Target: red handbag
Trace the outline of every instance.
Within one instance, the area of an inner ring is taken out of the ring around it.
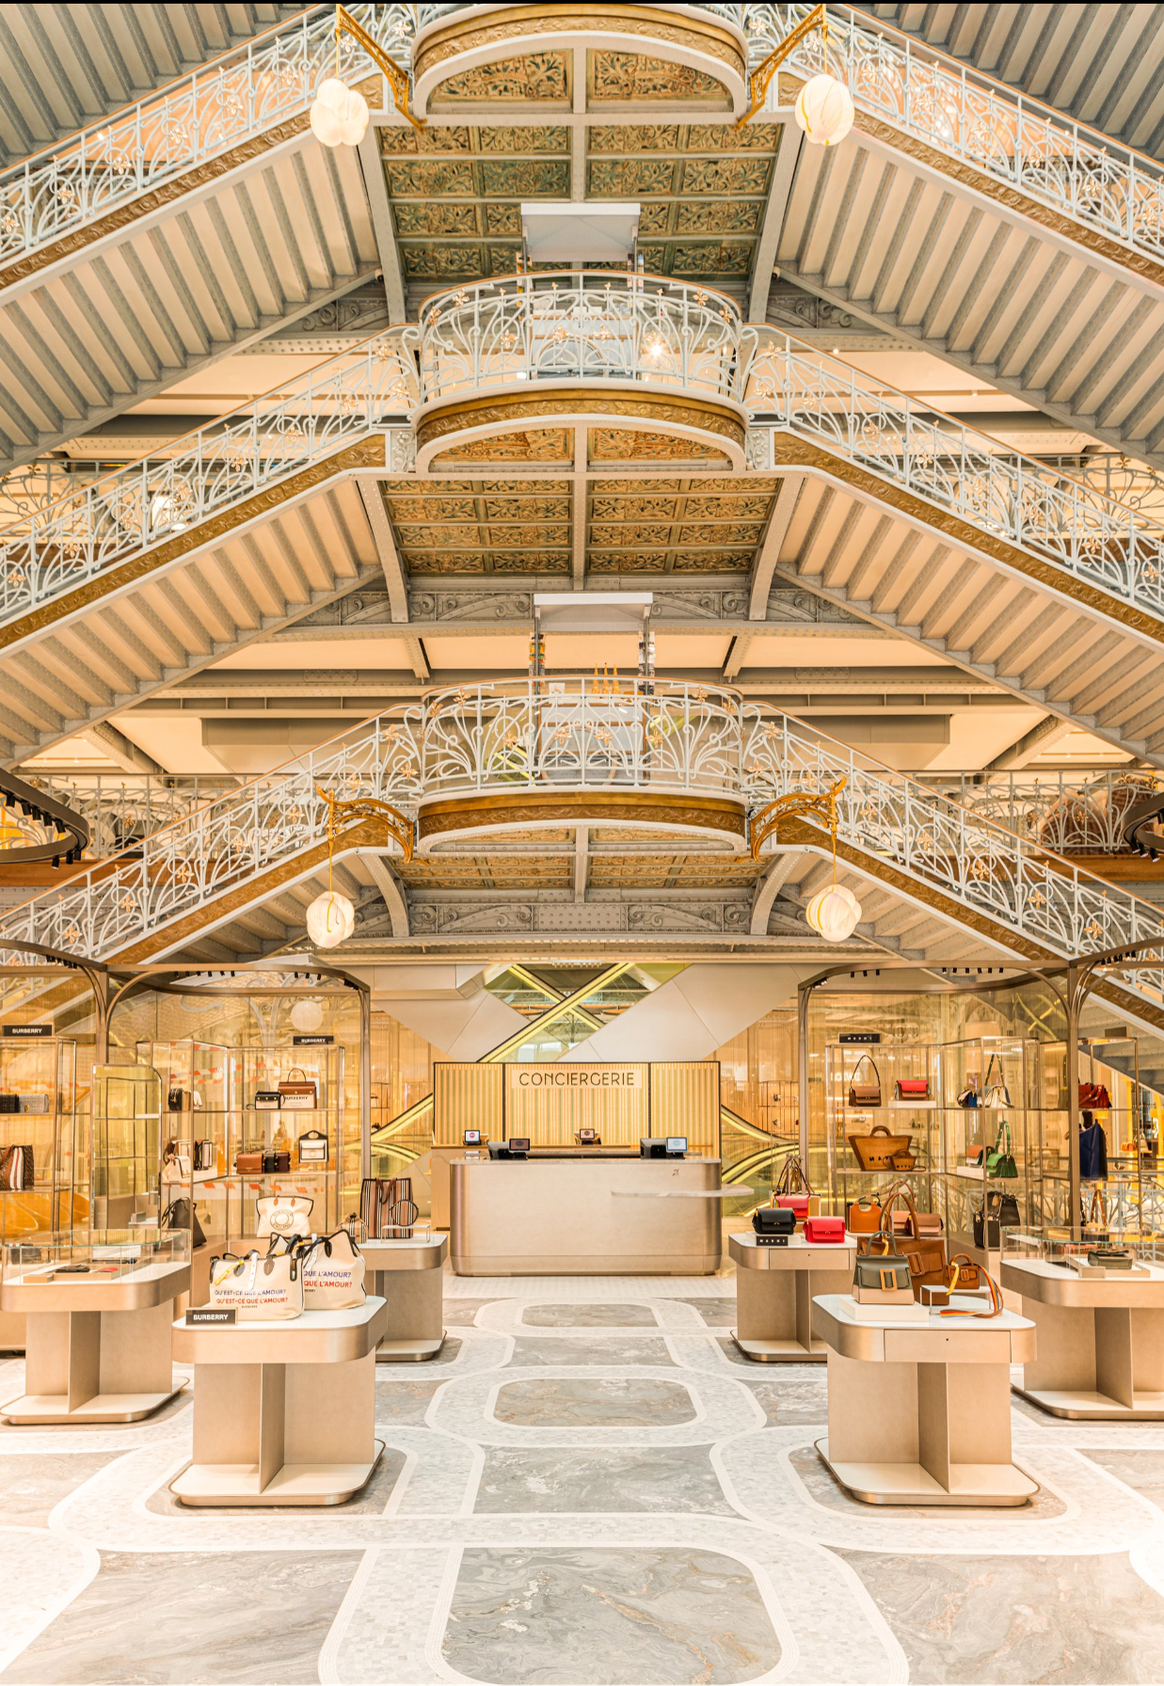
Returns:
[[[842,1244],[845,1238],[845,1221],[839,1216],[814,1216],[806,1219],[804,1226],[804,1239],[811,1244]]]
[[[808,1217],[809,1213],[810,1195],[801,1193],[777,1193],[774,1202],[776,1206],[790,1209],[794,1212],[797,1222],[803,1223]]]
[[[895,1081],[895,1098],[899,1100],[927,1100],[929,1096],[929,1078],[902,1078]]]

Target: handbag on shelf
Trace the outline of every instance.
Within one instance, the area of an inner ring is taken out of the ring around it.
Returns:
[[[896,1101],[924,1101],[929,1099],[929,1078],[900,1078],[895,1081],[894,1092]]]
[[[0,1093],[0,1114],[11,1113],[18,1113],[20,1108],[20,1097],[13,1093]]]
[[[410,1177],[391,1178],[366,1178],[362,1180],[360,1215],[369,1239],[409,1239],[420,1211],[412,1199],[412,1186]]]
[[[843,1244],[845,1237],[845,1223],[842,1218],[835,1216],[818,1216],[809,1216],[805,1221],[803,1228],[805,1240],[811,1244]]]
[[[915,1299],[920,1300],[922,1285],[945,1286],[948,1270],[948,1264],[945,1243],[940,1234],[925,1233],[911,1193],[906,1185],[900,1185],[891,1192],[888,1205],[883,1209],[890,1218],[891,1228],[906,1259]],[[906,1206],[906,1222],[901,1232],[897,1231],[894,1207],[899,1198]]]
[[[1104,1127],[1086,1111],[1078,1136],[1078,1148],[1081,1180],[1092,1181],[1105,1179],[1108,1174],[1107,1141]]]
[[[289,1174],[291,1169],[291,1155],[289,1150],[272,1149],[263,1149],[262,1158],[262,1174]]]
[[[786,1158],[773,1189],[772,1204],[792,1210],[800,1223],[808,1217],[814,1194],[797,1153],[791,1153]]]
[[[1011,1108],[1012,1103],[1008,1088],[1004,1080],[1001,1062],[997,1054],[991,1054],[987,1065],[982,1095],[978,1104],[983,1107],[998,1107]],[[991,1072],[997,1066],[996,1080],[991,1083]]]
[[[1089,1252],[1089,1260],[1094,1264],[1108,1270],[1131,1270],[1135,1261],[1132,1248],[1107,1245],[1098,1245]]]
[[[169,1112],[176,1112],[189,1111],[193,1109],[193,1099],[190,1091],[182,1087],[174,1085],[168,1089],[167,1104]]]
[[[188,1150],[188,1144],[171,1139],[164,1148],[161,1175],[162,1184],[188,1182],[192,1173],[192,1160]]]
[[[1080,1109],[1097,1110],[1110,1110],[1112,1105],[1110,1095],[1105,1085],[1088,1082],[1080,1082],[1078,1086],[1078,1105]]]
[[[1009,1179],[1017,1178],[1018,1174],[1017,1164],[1014,1157],[1010,1126],[1004,1119],[1000,1123],[994,1147],[986,1152],[984,1168],[987,1176],[992,1178]]]
[[[198,1171],[217,1170],[217,1156],[214,1142],[210,1139],[203,1139],[195,1142],[193,1156],[193,1170]]]
[[[891,1133],[885,1125],[876,1125],[869,1133],[849,1133],[847,1138],[862,1170],[889,1170],[893,1168],[893,1156],[906,1148],[913,1139],[909,1134]]]
[[[300,1166],[311,1165],[326,1165],[328,1161],[328,1140],[324,1133],[314,1129],[299,1136],[297,1143],[298,1161]]]
[[[908,1261],[904,1255],[896,1251],[891,1237],[881,1232],[873,1240],[869,1250],[858,1255],[855,1262],[852,1292],[853,1299],[860,1304],[893,1304],[912,1303],[914,1298]]]
[[[983,1207],[976,1209],[973,1214],[972,1226],[975,1246],[985,1250],[998,1250],[1001,1245],[1001,1227],[1016,1227],[1020,1222],[1017,1200],[1014,1195],[992,1189],[987,1196]]]
[[[957,1102],[959,1106],[968,1109],[976,1109],[980,1106],[979,1087],[979,1076],[977,1072],[968,1071],[966,1075],[966,1086],[957,1094]]]
[[[849,1205],[846,1217],[846,1226],[850,1234],[861,1235],[873,1235],[881,1230],[881,1206],[872,1196],[865,1195]]]
[[[301,1251],[286,1244],[280,1237],[273,1237],[265,1257],[255,1248],[242,1257],[229,1252],[210,1261],[210,1304],[217,1308],[235,1309],[237,1321],[293,1320],[303,1314],[305,1298]]]
[[[314,1204],[313,1198],[305,1196],[276,1194],[257,1198],[255,1203],[257,1216],[256,1237],[263,1238],[274,1235],[283,1236],[307,1236],[311,1232],[310,1217]]]
[[[33,1149],[31,1145],[10,1145],[0,1148],[0,1191],[15,1192],[33,1189],[35,1180]]]
[[[342,1227],[332,1235],[315,1239],[304,1252],[303,1266],[305,1310],[348,1310],[365,1302],[365,1261],[356,1247],[348,1230]]]
[[[895,1234],[908,1234],[911,1222],[916,1221],[919,1227],[920,1236],[931,1238],[942,1235],[944,1227],[941,1216],[936,1212],[919,1212],[915,1210],[913,1214],[893,1210],[892,1215],[892,1223]]]
[[[940,1310],[938,1315],[944,1317],[954,1316],[984,1318],[994,1318],[1005,1310],[1001,1290],[989,1272],[964,1255],[957,1255],[951,1263],[948,1279],[949,1290],[952,1295],[961,1288],[963,1292],[988,1292],[990,1305],[984,1310],[970,1311],[956,1307]],[[970,1288],[968,1278],[971,1271],[975,1277],[974,1286]],[[963,1280],[964,1272],[967,1280]]]
[[[913,1139],[912,1134],[908,1139],[905,1147],[897,1153],[892,1156],[892,1168],[897,1171],[906,1172],[913,1170],[916,1165],[916,1157],[913,1151]]]
[[[257,1090],[254,1097],[254,1109],[258,1111],[276,1111],[281,1109],[283,1104],[283,1097],[278,1090]]]
[[[848,1091],[848,1106],[855,1108],[879,1108],[882,1103],[881,1081],[878,1069],[870,1054],[862,1054],[858,1060],[853,1072]],[[873,1071],[873,1080],[858,1081],[858,1075],[862,1065],[867,1062]]]
[[[236,1153],[235,1168],[238,1174],[261,1174],[263,1169],[263,1150],[247,1150],[241,1150]]]
[[[49,1094],[43,1092],[21,1097],[20,1111],[25,1114],[36,1115],[48,1114],[51,1109]]]
[[[163,1212],[160,1227],[164,1229],[185,1229],[191,1231],[191,1247],[196,1249],[204,1245],[207,1240],[196,1211],[188,1197],[182,1196],[170,1202]]]
[[[315,1110],[318,1105],[316,1080],[308,1078],[303,1068],[294,1066],[288,1073],[287,1077],[278,1083],[277,1087],[282,1106],[288,1110]]]

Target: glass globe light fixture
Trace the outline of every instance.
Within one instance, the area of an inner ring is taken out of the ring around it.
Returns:
[[[351,936],[354,929],[355,917],[355,908],[348,898],[332,889],[318,896],[307,909],[306,920],[308,934],[319,947],[332,949]]]
[[[829,73],[820,73],[804,84],[796,100],[794,110],[797,124],[810,142],[827,146],[836,144],[847,136],[854,123],[855,113],[853,100],[847,88]]]
[[[849,888],[834,883],[811,899],[805,913],[806,921],[830,943],[840,943],[852,935],[862,916],[862,906]]]
[[[296,1030],[306,1033],[317,1031],[323,1021],[323,1008],[320,1002],[312,999],[304,999],[296,1002],[292,1008],[289,1016],[292,1025]]]
[[[367,102],[359,92],[348,88],[337,76],[322,81],[310,109],[309,118],[312,131],[323,145],[333,148],[343,145],[356,146],[363,137],[369,120],[369,108]]]

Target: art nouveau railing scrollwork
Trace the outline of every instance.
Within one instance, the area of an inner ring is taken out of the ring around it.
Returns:
[[[423,402],[430,402],[483,388],[552,379],[648,382],[722,398],[736,397],[742,369],[751,358],[757,331],[744,325],[735,302],[715,291],[662,278],[599,272],[574,274],[517,276],[456,288],[433,296],[422,306],[419,318]]]
[[[742,700],[731,688],[674,682],[570,677],[451,688],[428,694],[423,701],[420,731],[421,781],[426,795],[472,791],[553,789],[602,790],[626,788],[689,792],[738,794],[740,788]]]
[[[817,31],[795,48],[782,69],[805,80],[826,68],[848,85],[859,114],[870,114],[958,160],[974,165],[1003,185],[1055,209],[1136,252],[1164,259],[1164,170],[1159,163],[882,24],[839,5],[830,5],[827,52]],[[751,63],[755,67],[813,8],[799,0],[790,4],[745,4],[731,9],[749,37]],[[776,108],[777,88],[774,83],[768,94],[768,110]]]
[[[778,795],[827,789],[841,776],[847,781],[838,799],[838,837],[875,861],[882,860],[908,875],[921,889],[927,887],[987,917],[999,927],[1063,958],[1118,948],[1122,944],[1160,936],[1161,967],[1137,969],[1129,986],[1157,1007],[1164,1005],[1164,911],[1093,875],[900,773],[865,765],[856,753],[827,739],[811,737],[784,715],[763,719],[756,710],[744,743],[745,777],[756,807]]]
[[[415,394],[414,368],[397,333],[372,338],[220,420],[212,421],[174,442],[163,455],[149,456],[90,481],[0,530],[0,623],[14,618],[120,563],[289,477],[391,422],[402,422]]]
[[[291,769],[260,778],[199,809],[136,844],[132,856],[115,865],[107,861],[72,879],[61,891],[38,897],[0,916],[0,958],[6,937],[31,940],[90,957],[109,955],[184,917],[210,909],[220,897],[313,846],[326,843],[328,808],[319,788],[349,799],[368,797],[389,802],[407,812],[414,811],[419,787],[419,764],[413,723],[406,711],[385,715],[297,760]]]
[[[1133,510],[1070,474],[1003,450],[996,441],[785,334],[763,329],[757,351],[745,375],[743,397],[754,418],[771,421],[910,492],[1153,615],[1164,615],[1164,525],[1150,514]],[[757,427],[750,437],[749,466],[760,471],[771,465],[768,437]]]
[[[322,79],[337,74],[353,84],[374,72],[364,51],[346,36],[340,39],[337,65],[333,6],[320,6],[289,26],[280,26],[203,68],[0,174],[0,270],[193,169],[205,161],[308,108]],[[406,60],[416,23],[411,5],[355,3],[348,8],[382,48],[399,60]]]
[[[1151,770],[1077,769],[1044,772],[1007,771],[921,775],[925,786],[1059,855],[1131,854],[1124,836],[1128,814],[1150,797],[1164,795],[1164,775]]]

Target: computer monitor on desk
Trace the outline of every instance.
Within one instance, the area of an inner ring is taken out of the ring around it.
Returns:
[[[513,1137],[506,1141],[489,1141],[488,1148],[490,1160],[527,1159],[531,1144],[530,1138]]]
[[[684,1136],[668,1136],[664,1137],[648,1137],[640,1138],[640,1156],[644,1158],[681,1158],[685,1156],[688,1144],[688,1138]]]

